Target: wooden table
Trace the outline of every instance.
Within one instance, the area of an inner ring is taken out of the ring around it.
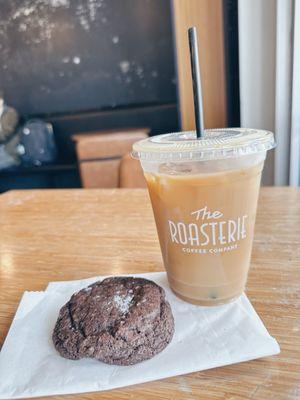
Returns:
[[[0,195],[1,249],[0,280],[0,346],[4,340],[20,299],[24,290],[43,290],[49,281],[85,278],[101,274],[131,273],[164,270],[148,195],[145,190],[106,190],[14,191]],[[78,395],[80,399],[213,399],[300,399],[300,189],[284,188],[263,188],[260,197],[252,262],[248,283],[247,294],[270,332],[280,342],[281,354],[277,356],[124,388],[107,392]],[[73,395],[66,398],[77,397]]]

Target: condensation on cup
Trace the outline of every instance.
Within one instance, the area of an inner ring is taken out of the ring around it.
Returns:
[[[177,296],[188,302],[201,305],[216,305],[229,302],[241,295],[245,288],[250,262],[258,196],[262,171],[267,150],[272,149],[275,145],[273,133],[265,130],[242,129],[228,129],[206,130],[203,138],[197,140],[194,132],[181,132],[155,136],[134,143],[132,156],[140,160],[146,179],[154,213],[163,260],[170,286]]]

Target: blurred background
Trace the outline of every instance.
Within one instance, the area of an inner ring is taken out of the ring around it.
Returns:
[[[263,185],[300,185],[300,45],[300,0],[13,0],[0,0],[0,190],[43,188],[144,187],[144,181],[138,163],[128,155],[133,142],[146,136],[181,130],[194,129],[193,100],[187,34],[188,27],[196,26],[198,30],[206,128],[233,127],[241,126],[275,131],[278,148],[269,154],[263,176]]]

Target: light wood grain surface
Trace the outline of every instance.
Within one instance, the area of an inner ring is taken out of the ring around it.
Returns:
[[[145,190],[130,190],[114,189],[108,190],[14,191],[0,195],[1,251],[0,278],[0,345],[2,345],[21,297],[24,290],[43,290],[49,281],[85,278],[101,274],[113,274],[156,271],[164,270],[148,195]],[[247,294],[270,332],[280,343],[281,355],[225,367],[106,392],[64,397],[86,399],[230,399],[300,399],[300,189],[286,188],[263,188],[260,197],[251,269],[247,287]]]
[[[201,75],[204,109],[205,128],[211,128],[224,127],[227,123],[225,83],[224,27],[223,26],[223,0],[172,0],[173,12],[174,29],[176,41],[176,49],[180,106],[182,130],[186,130],[195,129],[193,96],[189,49],[188,38],[187,32],[189,27],[196,26],[198,34]]]

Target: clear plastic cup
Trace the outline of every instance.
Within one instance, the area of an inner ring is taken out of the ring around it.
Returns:
[[[183,300],[200,305],[215,305],[229,302],[238,297],[245,289],[250,262],[258,196],[262,171],[267,150],[275,147],[274,137],[271,132],[251,129],[219,129],[206,131],[203,138],[197,140],[195,132],[181,132],[155,136],[136,142],[133,147],[133,156],[140,160],[146,179],[154,213],[164,263],[171,289]]]

